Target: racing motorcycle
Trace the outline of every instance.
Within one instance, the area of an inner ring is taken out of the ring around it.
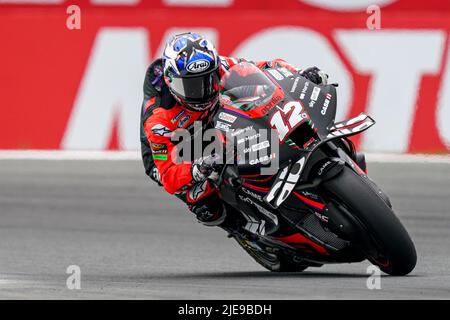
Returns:
[[[238,139],[237,144],[245,144],[244,151],[249,149],[263,151],[265,155],[250,161],[235,161],[222,165],[216,186],[226,206],[227,212],[234,224],[223,228],[261,265],[270,271],[287,272],[298,272],[310,267],[319,267],[324,264],[361,262],[366,259],[389,275],[406,275],[414,269],[417,260],[415,247],[408,233],[393,211],[389,198],[368,176],[363,155],[357,152],[348,137],[362,132],[375,124],[374,120],[364,113],[345,121],[335,122],[338,84],[318,85],[285,68],[272,68],[261,70],[249,63],[243,62],[231,68],[220,84],[221,91],[220,96],[221,108],[215,113],[212,123],[216,129],[228,137],[244,133],[244,139]],[[276,147],[272,140],[258,141],[260,129],[277,132]],[[279,164],[275,174],[261,174],[261,169],[266,168],[276,159]],[[252,135],[245,135],[245,131],[252,131]],[[233,155],[236,160],[236,149]]]

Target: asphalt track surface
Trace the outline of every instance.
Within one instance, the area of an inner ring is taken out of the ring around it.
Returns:
[[[290,299],[407,299],[450,298],[450,164],[384,163],[370,163],[369,168],[371,176],[391,197],[395,210],[412,236],[418,251],[418,265],[411,275],[406,277],[381,277],[381,290],[368,290],[366,286],[368,262],[311,268],[302,273],[272,274],[255,263],[232,239],[227,239],[222,229],[205,227],[197,223],[181,202],[153,184],[145,177],[140,161],[67,161],[1,160],[0,165],[0,299]],[[69,265],[78,265],[81,270],[81,290],[69,290],[66,286],[66,270]]]

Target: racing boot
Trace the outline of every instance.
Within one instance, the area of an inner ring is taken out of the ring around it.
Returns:
[[[219,226],[225,221],[226,215],[226,211],[225,207],[222,202],[214,203],[211,201],[206,201],[199,204],[194,204],[190,206],[190,210],[196,215],[198,221],[203,224],[207,226]]]

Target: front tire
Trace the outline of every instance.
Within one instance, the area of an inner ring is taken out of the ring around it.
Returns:
[[[417,257],[415,247],[408,233],[392,210],[385,202],[364,179],[369,179],[359,175],[348,167],[344,167],[342,171],[335,177],[323,183],[326,193],[343,204],[349,211],[365,228],[364,232],[369,233],[371,239],[373,239],[373,248],[363,248],[369,261],[376,265],[384,272],[390,275],[399,276],[405,275],[411,272],[414,268],[417,261]],[[375,255],[366,253],[375,251],[379,254]]]

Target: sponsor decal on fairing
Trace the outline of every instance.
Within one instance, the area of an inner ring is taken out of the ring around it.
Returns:
[[[294,93],[297,88],[299,80],[300,80],[300,77],[296,77],[294,81],[293,86],[291,88],[290,92],[293,93]]]
[[[331,101],[332,95],[327,93],[326,98],[323,105],[321,112],[322,115],[326,115],[327,110],[329,105]]]
[[[304,87],[303,87],[301,92],[300,94],[300,98],[302,101],[305,97],[305,95],[309,87],[309,82],[305,82]],[[295,92],[293,91],[292,90],[291,88],[291,91],[292,92]]]
[[[225,132],[229,132],[230,130],[230,126],[232,125],[219,121],[217,121],[215,127],[217,129],[221,130]]]
[[[291,71],[284,67],[281,67],[277,69],[287,78],[295,76],[294,75]]]
[[[223,112],[222,111],[219,115],[219,119],[220,119],[227,122],[232,123],[234,123],[237,118],[237,117],[227,113]]]
[[[271,74],[275,79],[280,81],[284,79],[284,77],[280,72],[275,69],[268,69],[267,72]]]
[[[263,207],[248,197],[245,197],[241,195],[239,195],[239,199],[242,201],[250,204],[257,208],[259,212],[260,212],[268,218],[276,225],[278,225],[278,217],[274,214]]]

